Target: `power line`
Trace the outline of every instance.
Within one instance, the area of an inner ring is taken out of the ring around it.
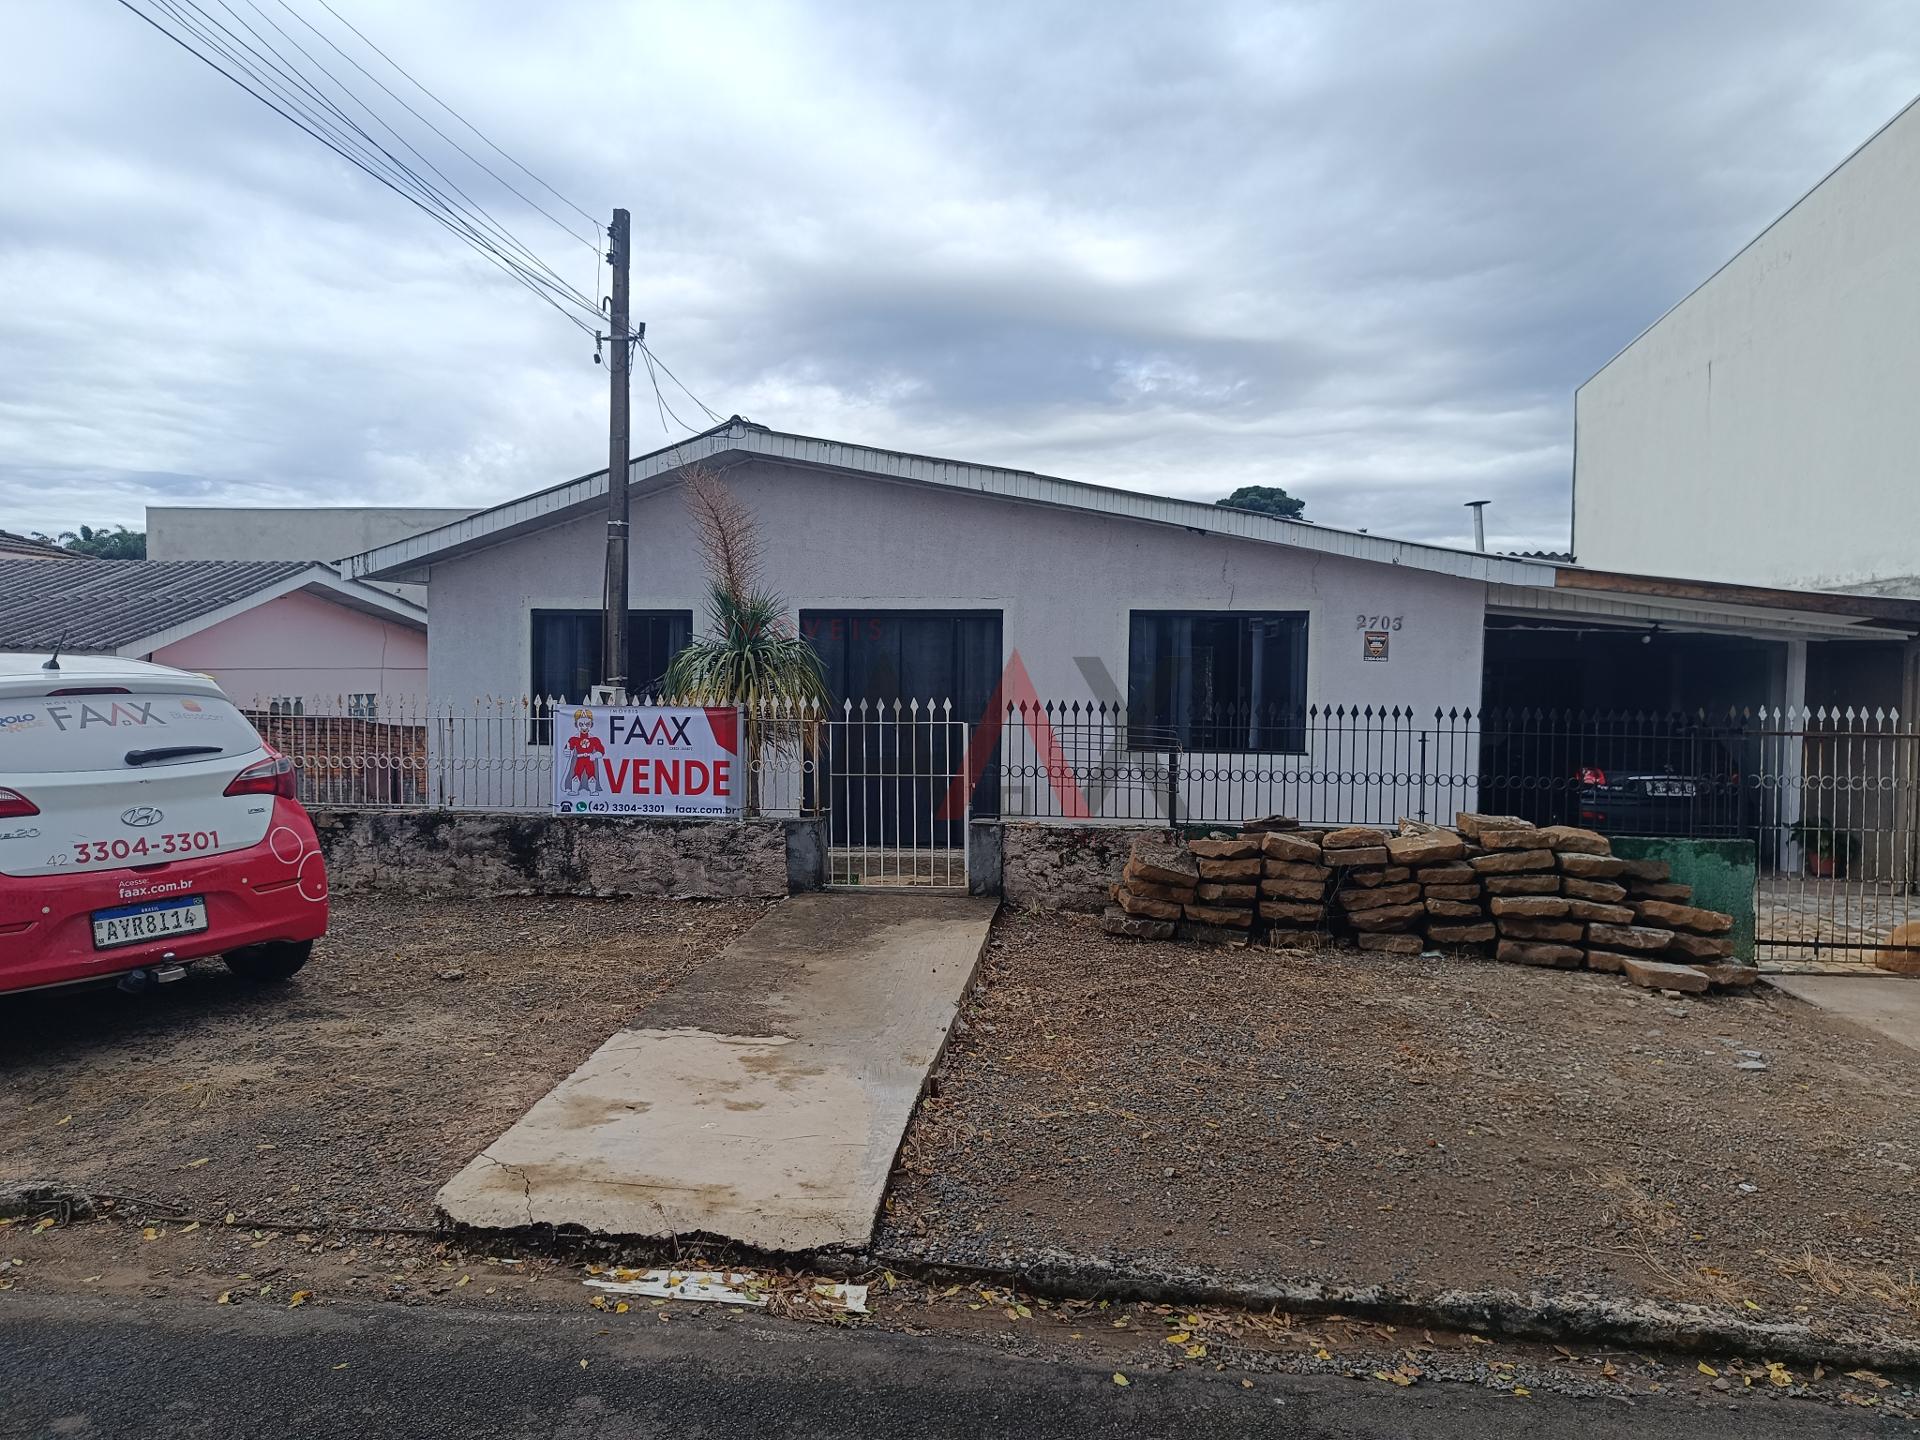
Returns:
[[[451,115],[495,152],[584,218],[598,231],[601,223],[594,217],[504,150],[389,56],[335,10],[327,0],[317,0],[323,8],[418,89]]]
[[[516,251],[530,264],[550,277],[555,284],[565,290],[570,291],[576,300],[591,305],[589,298],[577,291],[528,246],[497,220],[490,213],[463,190],[398,130],[363,100],[356,93],[261,9],[256,0],[245,0],[249,7],[279,34],[342,93],[414,155],[437,176],[476,213],[486,228],[512,250]],[[450,204],[430,186],[389,152],[362,127],[338,110],[338,106],[330,106],[360,134],[380,149],[381,153],[401,166],[415,183],[441,203]],[[240,19],[227,0],[220,0],[221,6]],[[260,37],[275,54],[280,54],[269,42]],[[251,26],[246,26],[250,32],[258,36]],[[298,13],[289,11],[299,18]]]
[[[682,391],[697,406],[716,424],[724,418],[692,392],[666,364],[650,351],[642,340],[640,347],[646,354],[650,367],[656,364]]]
[[[583,237],[518,189],[440,129],[284,0],[277,0],[280,5],[429,129],[513,194],[571,236],[585,244],[598,255],[601,248],[597,237]],[[405,71],[326,3],[319,0],[324,8],[424,93],[433,99],[487,144],[564,202],[584,216],[598,229],[598,222],[506,153]]]
[[[595,330],[571,313],[541,286],[550,283],[488,245],[458,222],[429,205],[349,148],[350,142],[339,141],[276,101],[289,97],[259,77],[259,73],[208,36],[164,0],[153,0],[188,30],[239,69],[246,69],[263,87],[259,90],[127,0],[119,0],[122,6],[217,73],[415,207],[469,245],[584,332],[592,334]],[[293,109],[305,109],[296,102],[288,100]],[[589,311],[598,316],[597,305]]]

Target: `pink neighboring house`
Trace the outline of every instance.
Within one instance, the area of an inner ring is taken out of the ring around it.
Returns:
[[[303,561],[177,561],[37,560],[0,558],[0,649],[37,652],[61,642],[68,652],[112,653],[208,674],[243,708],[397,718],[427,695],[427,618],[425,609],[382,589],[340,577],[329,565]]]

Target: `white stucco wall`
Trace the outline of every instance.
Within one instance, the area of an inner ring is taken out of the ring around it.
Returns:
[[[1913,237],[1920,232],[1920,107],[1909,107],[1789,212],[1581,388],[1577,395],[1573,549],[1584,566],[1730,581],[1920,595],[1920,293]]]
[[[1098,699],[1076,659],[1099,659],[1125,696],[1130,610],[1305,610],[1309,615],[1307,698],[1311,703],[1479,707],[1485,585],[1419,570],[945,491],[756,462],[728,470],[727,483],[756,511],[766,544],[766,577],[795,608],[999,610],[1006,652],[1018,651],[1041,697],[1069,701]],[[604,522],[592,515],[432,567],[429,681],[436,700],[462,705],[478,697],[523,694],[529,682],[531,609],[597,607],[604,552]],[[630,603],[635,608],[690,608],[701,627],[705,583],[693,534],[677,489],[634,505]],[[1398,619],[1386,663],[1363,661],[1360,616]]]

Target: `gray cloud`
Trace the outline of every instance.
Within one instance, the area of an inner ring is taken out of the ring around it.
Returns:
[[[1464,500],[1490,497],[1496,544],[1565,543],[1573,388],[1779,212],[1919,89],[1920,55],[1901,3],[1704,0],[1689,6],[1489,0],[1467,12],[1412,4],[978,7],[420,3],[386,7],[338,6],[488,133],[594,213],[623,202],[636,213],[636,305],[655,347],[712,406],[786,428],[1208,499],[1249,481],[1288,485],[1320,520],[1424,538],[1464,538]],[[0,527],[30,529],[139,518],[146,501],[485,503],[593,468],[603,460],[604,378],[584,337],[420,216],[114,7],[31,0],[17,10],[0,107],[0,186]],[[443,166],[583,289],[595,286],[592,253],[452,156]],[[637,449],[661,440],[649,392],[636,395]]]

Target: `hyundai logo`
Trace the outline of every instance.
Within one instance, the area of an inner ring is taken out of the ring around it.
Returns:
[[[163,818],[163,812],[153,806],[143,805],[130,808],[123,812],[120,818],[124,824],[133,827],[150,827],[161,822]]]

